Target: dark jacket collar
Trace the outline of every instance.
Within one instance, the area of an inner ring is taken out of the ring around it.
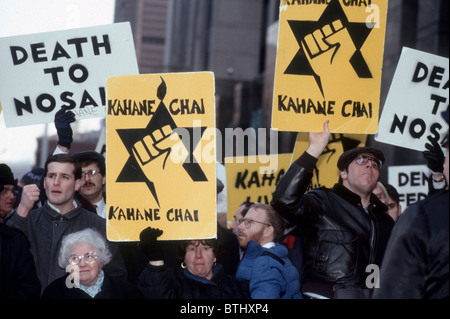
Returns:
[[[357,207],[362,207],[361,202],[361,197],[358,195],[354,193],[340,183],[337,183],[333,186],[332,191],[336,194],[352,204],[353,205]],[[387,211],[388,207],[380,201],[376,195],[372,194],[371,195],[370,202],[370,206],[375,209],[376,208],[383,211]]]
[[[224,276],[224,272],[223,268],[221,264],[218,264],[212,269],[213,273],[213,277],[209,280],[205,278],[192,274],[187,268],[184,271],[185,276],[191,279],[207,285],[216,285],[222,281]]]

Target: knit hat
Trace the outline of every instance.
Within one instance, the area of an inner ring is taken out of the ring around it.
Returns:
[[[24,175],[23,176],[20,181],[23,185],[34,184],[38,185],[39,186],[40,181],[44,173],[44,169],[39,167],[36,167],[31,170]]]
[[[3,164],[0,164],[0,186],[7,185],[15,185],[14,175],[13,174],[9,166],[5,164],[1,163]]]
[[[366,153],[371,154],[376,158],[379,159],[384,165],[385,159],[385,158],[383,154],[380,150],[369,147],[358,147],[351,149],[343,153],[338,160],[337,165],[338,169],[341,171],[348,167],[349,164],[360,154]]]

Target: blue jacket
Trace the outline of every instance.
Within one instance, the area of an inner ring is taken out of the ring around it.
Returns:
[[[243,258],[236,273],[236,277],[249,280],[250,284],[250,291],[252,299],[302,299],[300,288],[299,274],[296,268],[292,264],[288,257],[288,251],[286,247],[282,245],[278,245],[268,249],[264,248],[255,242],[251,240],[248,245]]]

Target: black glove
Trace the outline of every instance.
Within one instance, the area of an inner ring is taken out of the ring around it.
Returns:
[[[425,146],[428,150],[429,151],[423,151],[422,153],[424,157],[427,161],[427,167],[432,171],[437,173],[438,172],[443,172],[443,168],[445,157],[443,152],[442,149],[437,141],[433,140],[428,137],[428,139],[431,143],[432,144],[426,143]]]
[[[150,261],[163,260],[163,254],[162,247],[156,239],[163,234],[163,231],[157,228],[148,227],[141,231],[140,236],[140,242],[139,244],[144,253],[146,254]]]
[[[72,139],[73,132],[70,123],[75,122],[75,115],[72,111],[68,110],[63,106],[55,115],[54,122],[58,137],[58,144],[65,147],[70,148],[73,138]]]

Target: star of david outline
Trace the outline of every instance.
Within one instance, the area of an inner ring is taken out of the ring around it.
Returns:
[[[144,137],[152,134],[156,130],[168,125],[171,127],[172,132],[178,127],[166,107],[163,101],[167,88],[164,80],[161,76],[162,83],[158,86],[157,97],[161,100],[155,112],[145,128],[116,129],[116,131],[129,154],[128,158],[116,180],[117,183],[145,183],[150,191],[158,206],[160,206],[156,188],[154,182],[149,180],[145,174],[133,153],[133,147],[137,141],[142,141]],[[188,154],[182,165],[186,172],[194,182],[199,182],[208,181],[206,176],[195,157],[193,153],[201,139],[206,129],[203,125],[200,129],[200,134],[193,134],[194,127],[181,127],[189,133],[189,138],[182,138],[181,140],[188,151]],[[157,157],[164,155],[166,153],[160,153]],[[169,154],[166,154],[166,161]]]
[[[341,133],[332,133],[329,140],[328,144],[320,156],[329,154],[327,159],[326,162],[329,163],[329,162],[336,152],[336,148],[331,148],[332,144],[336,145],[337,143],[341,143],[343,149],[343,153],[358,146],[360,143],[360,141],[347,136],[343,136],[345,135]],[[320,172],[319,170],[316,166],[314,169],[314,175],[315,175],[318,182],[320,183]],[[312,185],[312,180],[311,182],[311,187]]]
[[[331,23],[336,20],[340,20],[344,28],[347,28],[349,34],[354,44],[356,49],[353,55],[349,61],[359,78],[373,78],[372,74],[360,50],[373,28],[368,28],[365,22],[350,22],[340,4],[339,0],[332,0],[327,6],[320,17],[317,21],[308,21],[288,20],[288,23],[299,45],[299,49],[284,72],[284,74],[313,76],[321,92],[322,96],[325,96],[320,78],[313,70],[309,62],[303,47],[302,41],[306,35],[310,34],[326,25]]]

